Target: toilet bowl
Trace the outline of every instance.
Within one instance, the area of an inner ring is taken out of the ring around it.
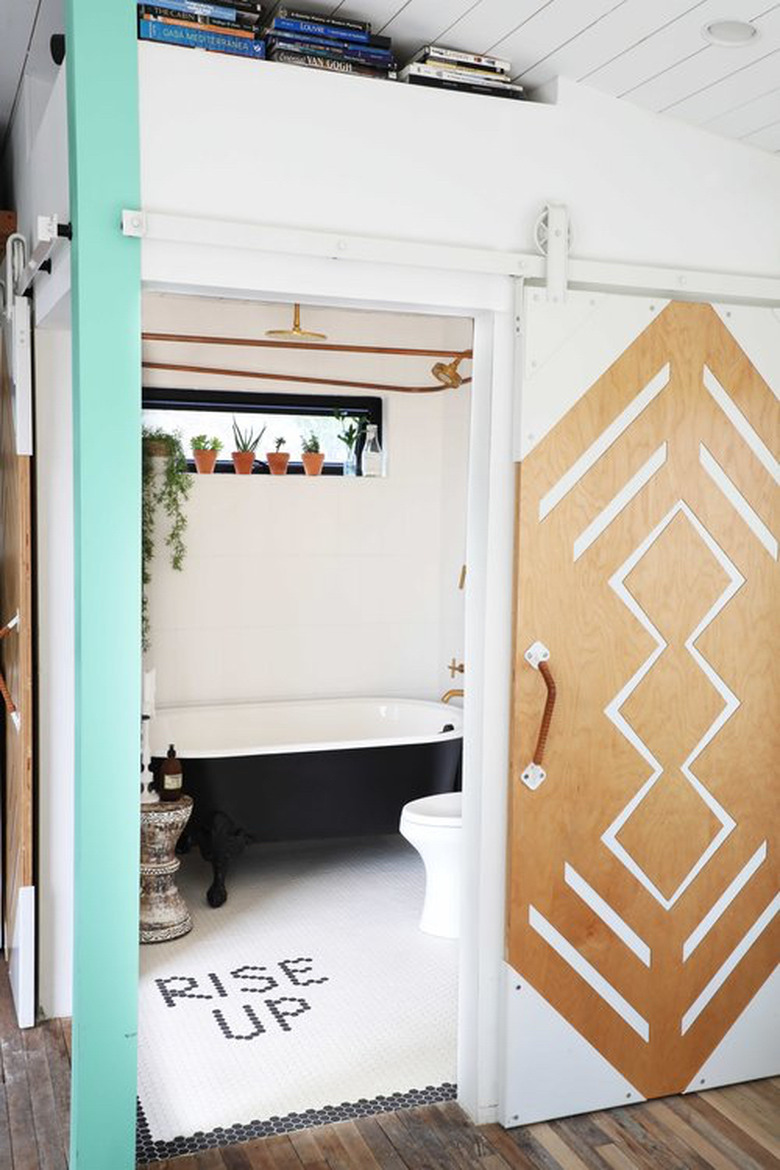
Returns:
[[[461,792],[450,792],[419,799],[406,804],[402,811],[399,828],[402,835],[419,853],[425,866],[426,880],[425,897],[419,928],[427,933],[449,938],[457,938],[459,934],[460,894],[461,812]]]

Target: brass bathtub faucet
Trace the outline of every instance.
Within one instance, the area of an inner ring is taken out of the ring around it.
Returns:
[[[443,695],[440,701],[443,703],[449,703],[452,698],[464,696],[464,689],[450,689]]]

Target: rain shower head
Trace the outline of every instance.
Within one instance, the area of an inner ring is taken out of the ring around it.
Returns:
[[[457,388],[461,386],[464,380],[458,370],[458,366],[463,359],[464,355],[456,356],[450,363],[439,362],[435,363],[431,369],[431,373],[434,378],[443,385],[449,388]]]
[[[300,323],[300,303],[295,303],[294,307],[293,324],[292,329],[270,330],[266,330],[266,336],[275,338],[296,340],[297,339],[326,340],[327,335],[322,333],[302,329]]]

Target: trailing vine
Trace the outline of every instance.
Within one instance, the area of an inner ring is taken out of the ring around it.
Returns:
[[[190,493],[192,481],[179,432],[170,433],[160,429],[144,427],[142,449],[142,643],[145,651],[150,646],[150,626],[148,608],[147,587],[151,580],[151,565],[155,549],[155,533],[159,510],[163,511],[169,522],[165,542],[170,554],[170,563],[174,570],[181,571],[186,553],[184,538],[187,522],[184,505]],[[154,456],[162,456],[165,460],[161,476],[155,473]]]

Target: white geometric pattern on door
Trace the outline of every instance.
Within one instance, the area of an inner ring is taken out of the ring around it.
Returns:
[[[772,973],[777,957],[776,781],[780,765],[778,506],[780,410],[777,399],[711,306],[675,303],[667,306],[525,455],[518,467],[517,600],[511,789],[508,970],[599,1054],[638,1096],[683,1091]],[[537,640],[547,647],[558,696],[544,761],[545,779],[534,791],[520,780],[534,749],[545,689],[523,654]]]

